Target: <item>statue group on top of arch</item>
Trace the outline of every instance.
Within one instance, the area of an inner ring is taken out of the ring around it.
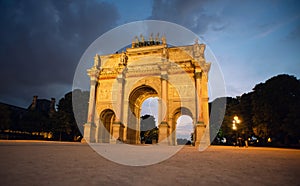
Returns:
[[[162,45],[166,44],[166,38],[165,36],[159,37],[159,33],[156,34],[155,38],[153,37],[153,33],[151,33],[149,37],[149,40],[145,40],[144,36],[141,33],[140,38],[139,40],[138,36],[135,36],[134,40],[132,42],[132,48],[134,48],[148,46],[158,45]]]
[[[141,35],[133,40],[131,48],[127,48],[125,52],[106,55],[101,55],[96,54],[93,67],[87,70],[89,76],[91,81],[88,114],[88,120],[84,127],[84,138],[87,142],[96,143],[115,143],[120,142],[130,144],[138,144],[141,142],[140,135],[140,113],[143,101],[150,97],[158,97],[158,130],[159,128],[158,140],[159,144],[176,145],[176,120],[182,115],[189,115],[193,120],[194,131],[193,134],[193,142],[197,147],[201,143],[210,143],[209,132],[208,89],[208,74],[210,67],[210,63],[207,63],[204,56],[205,48],[205,44],[199,44],[197,39],[193,45],[174,47],[167,46],[166,37],[159,38],[159,33],[154,39],[152,33],[148,41]]]

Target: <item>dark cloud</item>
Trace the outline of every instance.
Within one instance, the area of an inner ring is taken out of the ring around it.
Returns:
[[[109,3],[105,2],[99,2],[95,0],[86,1],[78,0],[67,1],[53,0],[44,0],[40,1],[32,0],[20,0],[10,1],[2,0],[0,3],[0,57],[1,64],[0,73],[0,82],[1,86],[0,93],[0,101],[3,101],[23,98],[26,99],[37,93],[45,97],[55,96],[56,92],[49,92],[50,87],[61,86],[63,85],[71,87],[75,69],[81,56],[90,43],[106,31],[116,26],[116,22],[119,17],[116,7]]]
[[[228,24],[223,21],[217,12],[207,11],[208,6],[212,5],[210,0],[192,0],[188,1],[176,0],[163,0],[165,1],[158,0],[154,0],[153,5],[152,11],[152,15],[149,19],[155,19],[168,21],[176,23],[186,27],[194,32],[198,34],[204,34],[210,29],[217,31],[223,30],[226,26]]]

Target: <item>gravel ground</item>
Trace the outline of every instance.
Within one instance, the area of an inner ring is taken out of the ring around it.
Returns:
[[[157,185],[262,185],[300,185],[300,150],[290,149],[266,148],[258,148],[252,147],[246,148],[232,147],[212,146],[203,152],[199,152],[195,147],[184,147],[177,154],[166,160],[155,165],[137,167],[121,165],[110,161],[104,158],[90,148],[88,144],[56,142],[0,141],[0,173],[1,185]]]

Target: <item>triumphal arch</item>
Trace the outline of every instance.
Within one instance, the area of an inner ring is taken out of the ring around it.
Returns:
[[[152,35],[146,41],[142,35],[133,40],[132,45],[121,52],[117,52],[113,54],[101,55],[96,54],[93,67],[87,70],[90,80],[90,93],[87,123],[84,126],[84,137],[87,142],[96,143],[115,143],[140,144],[140,113],[143,101],[150,97],[158,97],[158,130],[158,144],[176,145],[176,120],[182,115],[189,115],[193,120],[194,132],[193,139],[196,146],[203,142],[209,143],[209,122],[208,99],[208,74],[211,64],[206,62],[204,53],[205,51],[205,44],[199,44],[197,39],[192,45],[180,46],[175,47],[167,44],[165,36],[153,38]]]

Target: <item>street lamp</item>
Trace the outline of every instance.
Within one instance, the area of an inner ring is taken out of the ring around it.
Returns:
[[[232,129],[236,131],[237,129],[237,127],[235,123],[237,122],[234,120],[233,119]]]
[[[234,116],[234,120],[238,125],[240,122],[240,121],[238,117],[239,116]]]
[[[239,118],[237,117],[239,116],[234,116],[233,125],[232,123],[232,128],[233,130],[237,130],[237,128],[236,124],[239,124],[240,122]]]
[[[234,131],[237,131],[237,126],[235,125],[238,124],[241,122],[238,117],[239,116],[234,116],[232,123],[232,128]],[[237,132],[236,133],[236,142],[238,142],[238,139]],[[241,141],[239,142],[240,143],[241,143]],[[238,144],[240,145],[242,144]]]

